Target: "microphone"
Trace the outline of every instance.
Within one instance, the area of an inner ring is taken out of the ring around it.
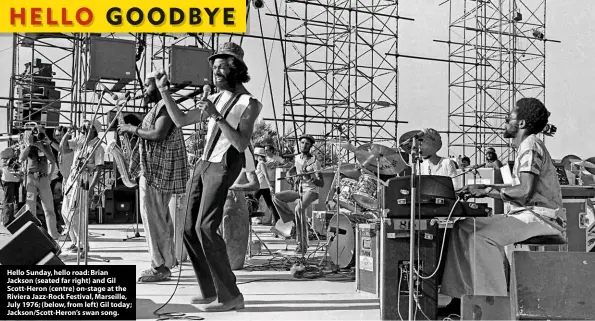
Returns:
[[[410,138],[402,142],[399,146],[400,147],[407,144],[414,139],[416,139],[416,140],[424,136],[425,136],[425,131],[422,130]]]
[[[201,100],[206,100],[209,95],[210,95],[211,91],[211,86],[207,84],[203,86],[203,96]]]
[[[132,97],[131,93],[127,91],[128,92],[122,93],[116,93],[112,94],[112,98],[117,101],[125,100],[127,99],[131,99]]]
[[[484,164],[480,164],[473,166],[469,167],[469,169],[473,170],[484,167],[488,164],[486,163],[482,163]]]
[[[122,93],[115,93],[111,91],[108,87],[103,84],[99,82],[98,82],[96,86],[96,90],[100,90],[106,92],[111,96],[113,100],[120,101],[118,100],[123,100],[131,96],[131,93],[127,91],[128,92]]]

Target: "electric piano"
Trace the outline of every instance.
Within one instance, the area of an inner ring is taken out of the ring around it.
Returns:
[[[458,217],[486,217],[491,215],[492,209],[484,204],[469,202],[462,199],[455,205],[457,197],[451,177],[439,176],[421,175],[416,183],[417,191],[416,204],[417,208],[415,216],[416,219],[426,219],[443,218],[448,217],[452,209],[451,218]],[[411,177],[409,176],[390,178],[384,190],[384,208],[387,210],[385,216],[389,218],[409,219],[411,214]]]

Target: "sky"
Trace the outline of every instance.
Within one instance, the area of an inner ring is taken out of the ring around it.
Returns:
[[[594,83],[595,57],[595,28],[591,27],[592,18],[595,14],[595,2],[587,0],[551,1],[547,1],[546,37],[562,42],[548,44],[546,54],[546,106],[551,113],[550,122],[558,127],[557,135],[546,138],[546,144],[553,158],[558,159],[570,154],[576,155],[584,159],[595,156],[595,144],[591,144],[590,131],[594,117],[590,114],[595,96]],[[447,63],[405,59],[399,61],[399,92],[398,111],[399,119],[409,123],[399,125],[399,133],[429,127],[446,131],[448,119],[448,67]],[[448,39],[448,5],[438,6],[442,1],[429,0],[415,1],[400,1],[399,10],[400,15],[412,18],[416,21],[399,21],[399,50],[401,54],[448,59],[448,46],[433,41],[436,39]],[[246,53],[246,60],[253,80],[246,86],[258,98],[262,98],[264,108],[262,117],[273,118],[273,103],[278,114],[282,112],[283,62],[278,43],[267,41],[265,45],[267,52],[272,52],[270,63],[273,102],[265,78],[264,51],[260,40],[246,39],[243,45]],[[12,34],[0,35],[0,96],[8,97],[12,55]],[[267,36],[274,36],[274,20],[270,17],[264,17]],[[259,34],[258,21],[253,15],[250,22],[251,34]],[[8,104],[6,100],[0,100],[0,105]],[[446,154],[446,147],[439,154]],[[0,133],[4,133],[6,129],[0,128]],[[451,0],[459,3],[463,0]],[[267,0],[269,6],[273,1]]]

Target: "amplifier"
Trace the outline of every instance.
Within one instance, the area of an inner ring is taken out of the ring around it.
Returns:
[[[407,318],[409,309],[408,293],[409,267],[409,234],[410,220],[402,219],[383,219],[380,229],[380,311],[382,320],[399,320]],[[438,300],[438,273],[433,274],[437,267],[441,239],[439,235],[438,224],[428,220],[415,220],[416,240],[415,248],[416,252],[414,264],[415,269],[423,276],[434,274],[434,278],[422,279],[418,275],[414,276],[417,302],[417,308],[414,312],[414,320],[435,320],[437,316]]]
[[[380,239],[380,223],[372,223],[370,224],[357,224],[356,237],[356,258],[355,262],[356,266],[356,291],[368,292],[379,296],[380,278],[380,257],[379,253]]]
[[[595,315],[595,298],[592,285],[593,269],[595,262],[595,256],[591,253],[567,252],[542,252],[514,251],[513,255],[510,280],[511,312],[511,320],[592,320]]]
[[[566,210],[567,228],[566,226],[567,244],[567,249],[571,252],[591,252],[595,251],[595,214],[593,210],[592,204],[590,199],[584,199],[578,198],[574,199],[570,198],[563,198],[563,205]]]

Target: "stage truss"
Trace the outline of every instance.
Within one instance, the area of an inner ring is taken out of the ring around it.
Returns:
[[[398,16],[398,6],[396,2],[383,0],[365,1],[305,1],[286,1],[284,6],[275,6],[274,16],[283,35],[283,56],[285,68],[283,94],[283,113],[277,117],[277,123],[289,145],[293,145],[295,138],[307,133],[326,144],[318,144],[320,148],[335,150],[336,146],[328,143],[332,141],[347,140],[356,145],[371,143],[382,143],[394,148],[398,123],[397,102],[398,72],[396,57],[398,50],[398,20],[403,18]]]
[[[449,154],[469,156],[477,165],[484,161],[486,147],[494,147],[502,160],[513,159],[514,151],[502,134],[506,116],[514,107],[516,101],[523,97],[536,97],[545,103],[545,80],[546,46],[547,42],[558,42],[546,38],[546,0],[465,1],[447,1],[450,7],[449,36],[447,43],[449,47],[449,91],[448,140]]]

